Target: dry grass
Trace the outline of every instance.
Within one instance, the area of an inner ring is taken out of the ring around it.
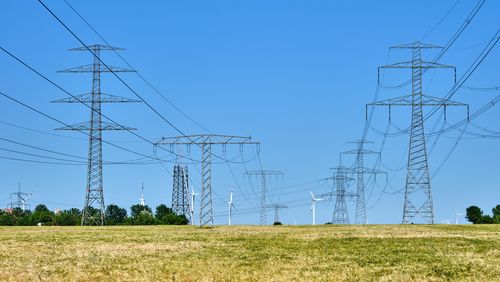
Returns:
[[[404,281],[414,280],[437,281],[443,280],[484,281],[500,281],[500,225],[480,226],[416,226],[381,225],[377,226],[322,226],[312,227],[288,226],[253,227],[247,226],[204,229],[187,226],[182,227],[164,226],[138,227],[0,227],[0,280],[22,281],[31,280],[65,280],[80,281],[111,280],[130,281],[143,280],[200,281],[327,281],[338,280],[357,281],[361,280]]]

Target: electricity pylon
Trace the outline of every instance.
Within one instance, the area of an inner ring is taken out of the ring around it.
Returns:
[[[230,136],[226,135],[204,134],[199,134],[197,135],[171,137],[164,137],[154,144],[154,151],[158,146],[169,145],[172,152],[175,145],[185,145],[188,149],[193,145],[200,147],[202,152],[201,162],[202,166],[202,173],[201,178],[202,186],[200,206],[200,228],[208,225],[213,226],[212,188],[212,175],[211,171],[212,159],[212,145],[222,145],[223,150],[226,150],[227,145],[240,145],[240,151],[242,151],[244,145],[253,144],[259,145],[261,143],[250,141],[252,137]],[[221,158],[222,157],[214,156],[224,161],[228,161]]]
[[[18,187],[18,191],[10,194],[10,198],[11,200],[10,205],[9,203],[11,209],[18,208],[19,208],[23,211],[29,210],[30,209],[30,205],[28,202],[29,198],[31,197],[32,193],[26,193],[21,191],[21,186],[19,182]],[[15,199],[12,199],[14,195]]]
[[[461,103],[434,97],[423,94],[422,87],[423,86],[422,77],[424,72],[430,69],[453,69],[455,73],[454,77],[456,83],[456,71],[455,67],[434,62],[427,62],[422,60],[421,49],[438,49],[443,47],[418,42],[392,47],[398,49],[410,49],[412,52],[412,60],[379,67],[379,73],[381,69],[411,69],[412,75],[411,81],[412,91],[410,95],[403,96],[367,104],[367,106],[388,106],[389,110],[389,121],[391,118],[391,106],[411,106],[412,110],[410,132],[409,151],[407,167],[407,176],[406,180],[402,224],[412,223],[416,216],[420,215],[425,222],[432,224],[434,223],[434,213],[431,189],[431,181],[429,172],[428,159],[425,136],[423,106],[438,107],[443,107],[445,112],[445,120],[446,118],[446,107],[451,106],[466,106],[468,109],[468,105]]]
[[[267,183],[266,179],[267,177],[276,176],[284,176],[284,175],[281,171],[263,170],[259,170],[257,171],[249,171],[245,172],[245,175],[252,176],[256,176],[261,178],[261,185],[260,218],[260,225],[266,225],[267,223],[267,209],[266,205],[267,199],[266,201],[267,193]]]
[[[275,204],[268,204],[263,207],[267,208],[271,208],[274,209],[275,213],[274,219],[274,223],[280,222],[279,214],[279,210],[282,209],[287,208],[289,207],[285,204],[281,204],[277,203]]]
[[[356,171],[357,177],[356,181],[357,186],[356,209],[355,220],[355,224],[367,224],[366,213],[365,188],[365,180],[364,178],[365,174],[373,175],[376,177],[377,174],[387,174],[381,171],[365,167],[364,164],[364,156],[370,154],[379,155],[381,153],[370,150],[364,148],[364,144],[374,143],[369,141],[363,140],[355,140],[348,143],[357,145],[357,148],[353,150],[349,150],[341,153],[341,156],[347,154],[356,155],[356,164],[354,170]]]
[[[352,170],[341,165],[340,165],[334,169],[333,177],[327,178],[328,179],[332,179],[334,182],[334,191],[329,193],[325,193],[318,196],[318,197],[323,198],[330,198],[335,197],[335,204],[332,219],[332,224],[349,224],[349,218],[346,200],[348,198],[356,197],[357,193],[353,193],[346,190],[349,182],[355,180],[347,175],[349,172],[353,172]]]
[[[189,184],[188,171],[187,166],[175,165],[174,168],[173,178],[172,201],[172,211],[178,215],[185,215],[190,221],[190,214],[189,191],[188,182]]]
[[[101,103],[119,103],[140,102],[135,100],[103,93],[101,91],[101,73],[115,72],[134,72],[134,70],[110,66],[106,67],[101,61],[100,56],[100,51],[119,50],[124,50],[120,48],[102,45],[92,45],[88,47],[92,51],[94,59],[92,64],[82,66],[59,71],[66,73],[93,73],[92,86],[92,92],[73,97],[52,101],[56,103],[80,103],[87,104],[91,108],[90,121],[56,129],[57,130],[89,131],[88,159],[87,176],[86,193],[82,216],[81,225],[104,225],[105,221],[105,211],[103,191],[102,150],[102,131],[107,130],[134,130],[130,128],[102,121],[101,108]],[[89,51],[86,47],[77,47],[79,48],[68,49],[71,51]],[[98,214],[94,213],[94,206],[97,206]]]

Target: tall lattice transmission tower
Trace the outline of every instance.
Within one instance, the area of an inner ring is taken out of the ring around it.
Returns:
[[[175,165],[174,167],[173,178],[172,201],[172,211],[179,215],[185,215],[190,220],[190,213],[189,190],[188,183],[189,183],[187,166]]]
[[[169,145],[172,152],[175,146],[180,145],[186,145],[189,151],[192,145],[194,145],[201,148],[201,164],[202,168],[201,175],[201,188],[202,186],[199,215],[200,221],[200,228],[208,225],[213,226],[214,223],[213,218],[212,191],[212,157],[218,158],[224,161],[226,160],[212,153],[212,147],[215,145],[221,145],[225,153],[227,145],[238,145],[242,153],[244,145],[255,144],[259,148],[260,143],[251,141],[251,137],[208,134],[200,134],[196,135],[188,135],[173,137],[164,137],[154,144],[154,151],[159,146]]]
[[[260,177],[261,184],[261,188],[260,209],[260,214],[259,221],[260,225],[266,225],[267,223],[267,193],[268,195],[267,186],[267,178],[274,177],[272,176],[279,177],[283,177],[284,175],[281,171],[263,170],[260,170],[256,171],[249,171],[245,172],[245,175],[249,176],[253,176]]]
[[[392,106],[410,106],[412,110],[411,119],[409,149],[403,211],[402,224],[413,223],[418,214],[427,223],[434,224],[434,213],[431,186],[431,181],[429,172],[428,157],[424,127],[424,119],[423,106],[438,107],[443,107],[446,115],[446,108],[450,106],[464,106],[468,107],[468,105],[461,103],[425,95],[422,90],[423,86],[422,76],[428,69],[453,69],[455,72],[455,82],[456,80],[456,71],[455,67],[434,62],[427,62],[422,59],[422,50],[427,49],[438,49],[443,47],[418,42],[391,47],[397,49],[408,49],[412,51],[412,60],[379,67],[379,73],[381,69],[411,69],[411,94],[405,96],[393,98],[368,104],[367,106],[389,106],[389,119],[391,119],[391,112],[390,110]]]
[[[69,49],[71,51],[91,51],[93,58],[93,63],[91,64],[59,71],[66,73],[92,73],[92,87],[91,92],[73,97],[57,100],[52,102],[59,103],[82,103],[87,105],[91,109],[90,116],[90,121],[56,129],[59,130],[88,131],[89,140],[88,151],[88,158],[86,192],[82,215],[81,225],[105,225],[105,210],[103,190],[102,153],[102,131],[107,130],[134,130],[130,128],[102,121],[102,103],[123,103],[138,102],[137,100],[106,94],[101,92],[101,73],[134,72],[134,70],[105,65],[100,58],[101,51],[116,51],[124,49],[103,45],[92,45]]]
[[[356,197],[356,205],[355,224],[366,224],[367,222],[366,210],[365,191],[365,175],[372,175],[376,177],[377,174],[383,174],[388,175],[386,173],[375,169],[369,168],[364,166],[365,155],[380,155],[380,153],[365,148],[365,144],[372,144],[372,142],[365,140],[358,140],[354,141],[348,142],[350,144],[354,144],[358,147],[355,149],[346,151],[341,153],[341,155],[356,155],[356,161],[354,169],[357,176],[356,182],[357,186]]]

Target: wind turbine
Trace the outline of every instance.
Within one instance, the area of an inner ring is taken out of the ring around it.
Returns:
[[[459,222],[459,216],[460,216],[464,215],[462,214],[457,211],[456,212],[456,220],[455,224],[457,224],[458,226]]]
[[[233,202],[233,189],[231,189],[230,193],[230,197],[228,203],[228,212],[229,210],[228,217],[228,224],[229,226],[233,225],[231,223],[231,217],[232,207],[234,207]]]
[[[312,213],[312,217],[313,225],[316,225],[316,202],[318,201],[322,201],[325,199],[321,198],[315,198],[315,197],[311,190],[310,192],[312,199],[312,207],[311,205]]]
[[[141,194],[141,198],[138,200],[140,200],[140,204],[141,206],[145,206],[144,192],[144,183],[142,183]]]
[[[194,208],[195,196],[198,195],[199,195],[199,193],[195,193],[194,190],[195,189],[192,189],[191,196],[191,204],[190,208],[191,218],[191,225],[194,225]]]

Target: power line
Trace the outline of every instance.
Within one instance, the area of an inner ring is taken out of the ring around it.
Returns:
[[[441,19],[441,20],[437,22],[435,26],[424,35],[421,39],[421,41],[425,40],[428,36],[438,28],[451,13],[456,7],[459,4],[460,0],[457,0],[447,12]]]
[[[127,83],[109,66],[98,56],[96,56],[95,52],[78,37],[50,8],[44,4],[42,0],[38,0],[39,3],[60,23],[73,37],[103,65],[112,74],[128,89],[143,103],[161,119],[165,122],[176,131],[184,137],[189,139],[189,136],[187,135],[165,117],[148,102],[140,95]],[[213,156],[224,161],[228,161],[217,155],[212,153],[209,153]],[[170,153],[175,154],[174,151]],[[201,145],[197,144],[197,145],[201,147]]]
[[[12,58],[23,65],[31,71],[60,90],[88,108],[95,113],[95,109],[94,109],[84,101],[80,99],[41,73],[12,53],[1,46],[0,45],[0,49]],[[101,116],[108,120],[112,123],[151,145],[154,145],[154,143],[146,138],[136,133],[132,130],[130,128],[124,127],[120,125],[112,119],[107,116],[107,115],[100,113]],[[176,156],[175,152],[170,151],[164,148],[160,148],[163,150]],[[102,141],[107,144],[112,144],[104,140]],[[68,127],[72,127],[71,125],[64,123]],[[190,161],[198,162],[198,161],[190,159]],[[81,130],[77,131],[85,132]],[[112,145],[116,147],[118,145]],[[90,135],[85,133],[83,134]]]
[[[174,108],[177,111],[196,125],[209,133],[213,133],[205,127],[191,117],[183,111],[164,95],[154,86],[138,71],[136,73],[139,77],[142,80],[151,88],[152,88],[157,95],[158,95]],[[63,0],[70,8],[89,28],[107,45],[111,46],[105,38],[85,19],[67,0]],[[115,51],[113,52],[130,68],[135,69],[119,52]]]
[[[0,91],[0,95],[20,105],[45,117],[62,125],[66,126],[70,126],[70,125],[41,111],[17,99],[12,97],[5,93]],[[109,145],[127,152],[141,156],[149,159],[158,160],[153,157],[134,151],[118,145],[112,143],[108,141],[103,140],[103,142]],[[76,130],[88,136],[89,134],[86,132],[82,130]],[[164,160],[161,161],[165,162],[169,162],[170,161]],[[2,48],[1,46],[0,49]]]

